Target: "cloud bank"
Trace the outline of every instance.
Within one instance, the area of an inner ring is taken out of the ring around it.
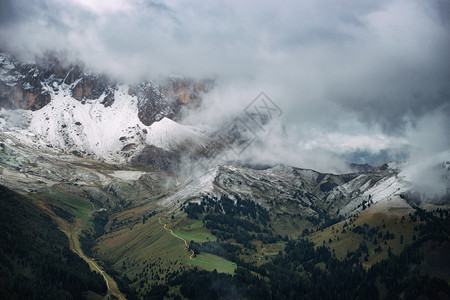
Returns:
[[[288,145],[281,148],[291,149],[288,153],[272,150],[281,145],[275,135],[266,137],[267,144],[254,151],[263,157],[274,156],[293,164],[304,164],[325,153],[320,161],[327,162],[337,157],[353,157],[350,153],[367,153],[366,157],[385,155],[387,160],[407,153],[416,159],[450,148],[449,129],[450,77],[450,5],[444,0],[423,1],[419,0],[342,1],[322,0],[245,2],[241,1],[125,1],[52,0],[34,1],[3,1],[0,5],[0,47],[30,61],[49,50],[64,53],[70,60],[81,61],[94,71],[103,72],[127,82],[176,74],[197,78],[212,77],[217,79],[217,89],[207,96],[202,110],[186,119],[186,123],[201,122],[213,124],[244,109],[260,91],[264,91],[283,109]]]

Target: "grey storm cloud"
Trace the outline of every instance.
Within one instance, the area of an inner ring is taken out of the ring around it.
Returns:
[[[62,53],[70,60],[82,62],[94,71],[105,72],[124,81],[132,82],[144,78],[157,78],[171,74],[181,74],[192,77],[216,77],[218,88],[207,97],[202,111],[186,119],[187,123],[200,119],[210,123],[240,111],[262,90],[269,95],[283,108],[287,131],[290,135],[292,144],[303,149],[333,149],[338,152],[359,151],[379,152],[402,148],[409,149],[418,145],[414,131],[426,132],[428,126],[421,120],[432,120],[437,113],[443,124],[448,124],[450,95],[450,6],[447,0],[394,0],[366,1],[355,0],[253,1],[124,1],[53,0],[37,1],[14,0],[0,2],[0,48],[29,61],[49,50]],[[450,148],[447,128],[440,128],[439,140],[426,141],[430,144],[440,144],[439,149]]]

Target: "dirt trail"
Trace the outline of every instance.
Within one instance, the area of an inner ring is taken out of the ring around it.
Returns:
[[[84,254],[78,244],[78,248],[74,240],[73,236],[77,231],[82,230],[85,219],[93,213],[97,211],[93,210],[94,211],[89,211],[88,215],[80,219],[80,224],[71,232],[70,236],[70,240],[74,251],[82,258],[96,269],[102,276],[107,286],[108,291],[104,299],[110,299],[111,294],[120,300],[127,300],[124,296],[123,297],[117,287],[117,284],[113,280],[108,278],[106,273],[91,259],[84,255]],[[114,285],[114,289],[111,288],[111,285]]]
[[[110,299],[111,294],[116,297],[120,300],[127,300],[124,296],[123,297],[117,287],[117,285],[112,279],[108,279],[107,274],[91,259],[84,255],[81,249],[77,247],[73,236],[75,233],[83,228],[83,225],[86,218],[96,211],[94,210],[88,212],[88,215],[83,218],[77,220],[78,226],[72,231],[70,231],[66,223],[50,209],[46,206],[44,202],[40,201],[39,203],[39,207],[49,214],[52,219],[58,224],[59,229],[69,236],[70,248],[73,251],[89,264],[93,266],[102,276],[107,286],[108,291],[104,299]],[[114,285],[115,287],[113,290],[110,285]]]
[[[260,261],[265,255],[266,247],[264,246],[261,250],[261,256],[258,257],[258,261]]]
[[[163,224],[164,229],[168,231],[174,236],[179,239],[183,241],[185,245],[187,251],[189,248],[189,246],[187,241],[181,237],[175,234],[172,229],[167,228],[167,224],[163,223],[162,224],[161,217],[159,217],[159,222],[162,226]],[[191,251],[191,255],[190,255],[189,259],[193,260],[195,254],[193,250],[189,250]]]

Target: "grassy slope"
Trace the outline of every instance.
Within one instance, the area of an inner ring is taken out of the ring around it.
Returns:
[[[283,236],[288,235],[298,235],[306,228],[311,228],[311,223],[305,219],[300,218],[296,216],[292,216],[287,214],[285,215],[278,215],[272,217],[272,226],[275,231],[279,234]]]
[[[159,222],[157,215],[146,220],[145,224],[141,223],[136,223],[130,227],[125,226],[121,229],[105,235],[102,239],[98,247],[99,256],[104,260],[113,262],[113,266],[116,270],[125,275],[134,282],[131,286],[142,292],[149,289],[151,285],[164,282],[166,274],[179,270],[186,265],[190,254],[185,250],[184,243],[180,240],[168,233]],[[118,221],[122,217],[128,217],[119,214]]]
[[[60,191],[53,189],[52,190],[48,190],[34,194],[33,193],[33,198],[45,202],[45,204],[50,205],[57,207],[66,212],[78,218],[83,218],[87,216],[89,212],[94,210],[94,207],[90,201],[84,198],[79,197],[69,191]],[[93,226],[92,220],[90,218],[85,225],[87,227]]]
[[[175,225],[174,233],[189,242],[190,241],[200,242],[215,241],[216,237],[210,233],[208,229],[204,228],[201,220],[183,219]]]
[[[39,264],[41,258],[45,260],[45,268],[49,268],[53,262],[56,267],[66,265],[65,257],[72,259],[75,255],[70,252],[65,254],[62,249],[70,247],[67,238],[57,228],[45,212],[44,207],[35,205],[30,199],[20,196],[0,186],[0,193],[1,197],[0,206],[0,210],[2,225],[2,231],[6,236],[7,241],[0,243],[4,248],[15,239],[17,240],[10,245],[18,249],[12,254],[2,255],[6,264],[9,258],[15,266],[14,258],[17,253],[22,253],[16,257],[21,258],[21,262],[16,265],[18,267],[11,269],[12,273],[8,277],[11,279],[15,277],[23,275],[29,279],[27,285],[39,284],[40,281],[47,280],[50,274],[40,274]],[[47,297],[51,296],[47,293],[53,293],[59,288],[54,288],[48,287],[48,292],[42,291],[42,288],[32,294],[44,292]],[[79,268],[78,266],[69,267],[70,268],[67,272],[75,272],[75,268]],[[22,292],[26,292],[26,288],[23,283]],[[86,270],[89,274],[89,269],[86,265]],[[82,263],[80,258],[77,264]],[[64,225],[62,221],[60,225]],[[10,298],[14,298],[12,294]]]
[[[150,217],[143,222],[142,217],[143,212],[147,214],[155,208],[150,204],[119,213],[112,216],[112,220],[105,228],[114,228],[102,237],[97,249],[101,260],[113,262],[114,268],[120,273],[124,274],[133,282],[132,286],[142,295],[150,289],[153,284],[162,283],[166,280],[166,276],[171,273],[193,267],[197,267],[232,274],[237,266],[232,262],[214,255],[203,253],[193,260],[189,258],[191,254],[186,248],[182,240],[172,235],[169,230],[165,230],[159,220],[160,214]],[[186,218],[184,214],[178,214],[175,219],[162,218],[162,222],[168,224],[167,228],[173,229],[175,234],[188,241],[215,241],[216,239],[203,225],[201,221]],[[114,224],[120,224],[119,228],[114,226]]]
[[[195,266],[199,266],[209,270],[216,269],[220,272],[232,273],[234,269],[233,263],[216,256],[204,253],[197,254],[196,260],[189,260],[190,253],[186,250],[183,241],[171,235],[158,221],[158,216],[149,217],[143,225],[142,215],[160,209],[152,203],[119,213],[113,216],[115,224],[120,224],[103,237],[98,249],[102,259],[106,259],[114,262],[115,269],[125,274],[133,281],[132,286],[142,293],[146,291],[155,283],[163,283],[169,273]],[[391,248],[394,254],[400,253],[404,246],[412,242],[413,234],[418,234],[412,229],[421,223],[412,222],[406,212],[385,213],[364,211],[365,212],[347,221],[346,233],[342,232],[345,221],[339,223],[319,231],[312,233],[307,237],[318,246],[324,244],[334,250],[338,258],[343,259],[349,251],[356,250],[364,239],[364,235],[358,234],[350,230],[354,227],[367,225],[372,228],[378,226],[383,235],[388,230],[395,235],[394,239],[387,240],[387,246],[379,237],[377,245],[366,241],[369,251],[368,262],[364,261],[365,253],[361,258],[361,262],[368,267],[381,260],[387,258],[387,248]],[[173,230],[176,235],[188,241],[205,242],[217,239],[203,225],[199,220],[188,219],[184,213],[176,213],[174,219],[163,218],[168,227]],[[304,219],[284,214],[272,216],[271,227],[276,234],[286,235],[297,238],[306,227],[315,231],[310,222]],[[242,259],[247,262],[251,262],[257,265],[264,263],[284,249],[286,243],[282,242],[267,245],[260,242],[251,242],[256,245],[257,251],[244,249]],[[379,254],[374,251],[379,245],[383,249]],[[403,243],[400,243],[400,235],[403,235]],[[405,215],[405,221],[400,219]]]
[[[199,253],[193,260],[189,260],[189,264],[192,265],[199,266],[207,270],[211,271],[215,269],[220,273],[234,274],[237,267],[235,263],[229,261],[223,258],[212,254],[206,253]]]
[[[83,230],[89,230],[93,228],[93,212],[95,209],[94,205],[87,199],[77,196],[73,193],[67,191],[50,190],[33,195],[34,198],[39,200],[41,207],[45,208],[51,213],[51,209],[49,209],[49,205],[60,209],[73,216],[75,218],[65,219],[60,217],[55,214],[51,214],[52,218],[59,224],[59,229],[66,234],[70,241],[70,247],[74,252],[79,253],[82,258],[87,262],[91,270],[104,275],[107,279],[111,292],[120,299],[124,299],[123,295],[118,288],[116,283],[109,275],[102,271],[99,265],[83,254],[80,244],[79,237]],[[71,187],[65,186],[66,189]]]
[[[372,214],[362,214],[357,217],[353,217],[351,222],[347,220],[338,223],[323,230],[313,233],[309,238],[318,246],[324,244],[334,250],[337,258],[342,259],[347,255],[347,251],[352,251],[356,250],[364,239],[364,235],[353,232],[353,228],[359,226],[363,227],[365,223],[371,227],[378,226],[383,235],[388,231],[394,234],[395,238],[386,241],[386,246],[381,238],[377,238],[379,244],[375,245],[371,242],[366,241],[369,251],[369,257],[367,262],[362,261],[363,265],[370,266],[388,257],[388,248],[389,246],[394,254],[399,254],[407,244],[412,243],[414,233],[414,226],[420,225],[419,221],[413,223],[407,214],[403,215],[378,213]],[[379,253],[375,253],[374,249],[380,245],[383,250]],[[403,235],[403,243],[400,243],[400,236]],[[406,217],[402,222],[402,216]],[[344,227],[345,222],[348,226]],[[328,242],[331,238],[332,242]],[[342,232],[345,228],[345,233]]]

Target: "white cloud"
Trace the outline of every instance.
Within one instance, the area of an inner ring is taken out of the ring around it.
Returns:
[[[378,152],[386,149],[395,148],[399,148],[407,144],[407,140],[403,138],[391,138],[385,135],[378,133],[374,135],[357,135],[337,132],[333,132],[320,136],[313,140],[307,141],[301,147],[307,150],[324,149],[338,153],[344,153],[362,151]]]
[[[81,60],[93,70],[105,72],[126,81],[163,76],[173,73],[196,77],[214,76],[217,80],[217,89],[205,99],[204,110],[188,118],[186,122],[202,121],[213,124],[242,109],[261,91],[265,91],[283,110],[290,143],[297,146],[296,151],[351,151],[355,149],[365,149],[375,152],[394,146],[408,144],[418,122],[425,116],[432,114],[450,100],[450,41],[448,16],[442,13],[440,1],[402,0],[364,1],[354,0],[335,1],[331,0],[273,1],[246,2],[242,1],[125,1],[47,0],[30,2],[23,0],[2,2],[0,9],[5,16],[0,23],[0,47],[29,59],[48,50],[64,52],[71,60]],[[441,143],[438,139],[426,143]]]

